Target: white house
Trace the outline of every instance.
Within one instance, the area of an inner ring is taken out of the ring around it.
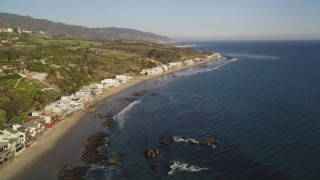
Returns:
[[[169,67],[173,69],[176,68],[178,68],[182,66],[182,63],[180,62],[171,62],[170,64],[169,62]]]
[[[75,93],[76,96],[80,96],[84,98],[83,99],[86,101],[87,100],[91,100],[93,98],[92,93],[91,87],[87,86],[83,86],[80,90]]]
[[[4,166],[12,161],[14,157],[14,153],[11,147],[10,146],[9,141],[4,137],[6,137],[4,133],[0,132],[0,168]]]
[[[26,136],[25,133],[20,132],[9,127],[5,129],[1,131],[0,131],[2,134],[2,138],[1,136],[0,142],[5,142],[7,141],[9,146],[7,147],[12,149],[14,153],[18,153],[22,151],[25,147]]]
[[[116,87],[120,85],[120,82],[118,80],[114,79],[105,79],[101,81],[101,84],[103,84],[105,88],[114,87]]]
[[[151,70],[151,75],[155,75],[160,74],[164,72],[162,68],[163,67],[158,67],[160,66],[153,68]]]
[[[116,78],[115,79],[119,81],[121,83],[126,83],[130,81],[130,79],[131,81],[133,77],[132,76],[122,75],[116,75]]]
[[[211,55],[207,56],[207,59],[216,59],[221,58],[221,54],[217,52],[213,53]]]
[[[156,75],[160,74],[164,72],[164,68],[161,66],[156,67],[151,69],[143,69],[140,73],[144,75]],[[166,68],[168,69],[168,65]]]
[[[70,105],[74,107],[78,107],[80,109],[84,107],[83,98],[80,96],[72,96],[71,98]]]
[[[163,72],[165,72],[171,69],[170,68],[168,65],[161,65],[163,70],[165,71]]]
[[[39,111],[33,111],[32,113],[31,111],[31,116],[37,117],[41,116],[41,112]]]
[[[67,106],[64,104],[60,102],[62,101],[59,101],[52,103],[46,106],[45,107],[45,111],[49,112],[53,112],[57,113],[61,116],[63,116],[64,112],[67,110]]]
[[[104,85],[100,83],[97,83],[90,86],[93,86],[99,89],[104,89]]]
[[[25,127],[26,134],[32,137],[34,137],[39,134],[45,130],[45,126],[42,125],[42,124],[32,120],[31,121],[27,121],[27,122],[21,125],[24,129]]]
[[[193,60],[187,60],[183,62],[185,63],[184,64],[188,66],[194,64],[196,62]]]
[[[194,61],[197,62],[201,61],[201,58],[194,58]]]

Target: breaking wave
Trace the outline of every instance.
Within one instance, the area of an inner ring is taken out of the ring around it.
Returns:
[[[89,166],[91,167],[90,168],[87,172],[85,176],[85,179],[114,179],[113,176],[113,174],[115,170],[115,168],[111,166],[106,166],[98,164],[93,164]]]
[[[189,138],[185,138],[180,136],[175,136],[174,135],[173,140],[178,143],[182,142],[195,144],[199,144],[199,142],[197,140]]]
[[[170,176],[179,171],[193,172],[197,172],[205,170],[209,170],[209,168],[202,168],[197,166],[186,164],[188,163],[184,163],[177,161],[172,161],[170,165],[171,172],[170,170],[168,173]]]
[[[120,129],[121,128],[123,127],[124,119],[125,115],[136,105],[140,103],[143,100],[141,99],[139,100],[137,100],[133,102],[126,107],[121,111],[114,116],[113,119],[119,122]]]

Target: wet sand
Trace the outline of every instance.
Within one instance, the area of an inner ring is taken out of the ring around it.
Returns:
[[[16,156],[15,160],[10,164],[4,168],[0,169],[0,179],[13,179],[18,174],[25,171],[28,167],[32,166],[37,160],[45,155],[49,151],[54,148],[61,138],[65,137],[79,121],[81,121],[90,111],[94,111],[95,107],[100,104],[108,98],[114,95],[127,89],[149,80],[169,74],[170,74],[192,67],[198,66],[205,63],[209,62],[214,60],[208,60],[204,61],[201,61],[191,65],[178,68],[174,69],[158,75],[144,76],[137,77],[132,80],[128,83],[122,84],[118,87],[114,87],[103,91],[103,92],[100,96],[95,98],[91,104],[84,110],[78,111],[63,120],[59,123],[53,128],[47,129],[41,137],[37,141],[37,142],[20,154]]]

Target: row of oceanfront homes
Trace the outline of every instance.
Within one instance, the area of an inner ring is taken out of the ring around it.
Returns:
[[[121,84],[126,83],[133,79],[133,76],[123,75],[118,75],[113,79],[105,79],[98,83],[82,87],[79,91],[74,94],[66,96],[62,96],[61,99],[46,106],[43,111],[33,111],[28,118],[23,124],[15,124],[0,131],[0,168],[1,168],[13,161],[17,155],[23,152],[25,148],[27,148],[37,141],[40,136],[44,135],[43,132],[48,128],[53,128],[57,123],[62,121],[74,112],[85,109],[95,98],[102,94],[103,91],[110,88],[116,88]],[[179,62],[173,62],[166,65],[161,65],[151,69],[145,69],[141,71],[141,75],[158,75],[170,70],[184,66],[188,66],[200,61],[219,59],[222,56],[218,53],[214,53],[204,58],[197,58],[190,60]]]

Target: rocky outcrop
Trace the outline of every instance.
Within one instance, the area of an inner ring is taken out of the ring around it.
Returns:
[[[159,170],[160,168],[158,164],[157,164],[154,163],[150,165],[151,170],[153,170],[155,172]]]
[[[172,142],[165,139],[161,138],[159,141],[160,144],[164,145],[168,145],[172,144]]]
[[[144,153],[145,158],[151,160],[149,159],[154,159],[158,157],[159,157],[160,153],[160,150],[158,149],[154,149],[150,150],[146,150]]]
[[[108,158],[104,160],[105,163],[109,165],[115,165],[119,163],[120,161],[120,159],[116,157],[110,157],[112,158]]]
[[[219,141],[211,138],[209,139],[204,140],[199,143],[200,145],[208,147],[215,147],[219,146],[220,142],[219,144]]]
[[[101,161],[104,157],[103,155],[99,153],[98,148],[104,145],[106,140],[107,135],[108,137],[107,133],[102,132],[98,132],[98,133],[91,135],[87,140],[82,158],[83,161],[88,164],[93,164],[100,163]]]

